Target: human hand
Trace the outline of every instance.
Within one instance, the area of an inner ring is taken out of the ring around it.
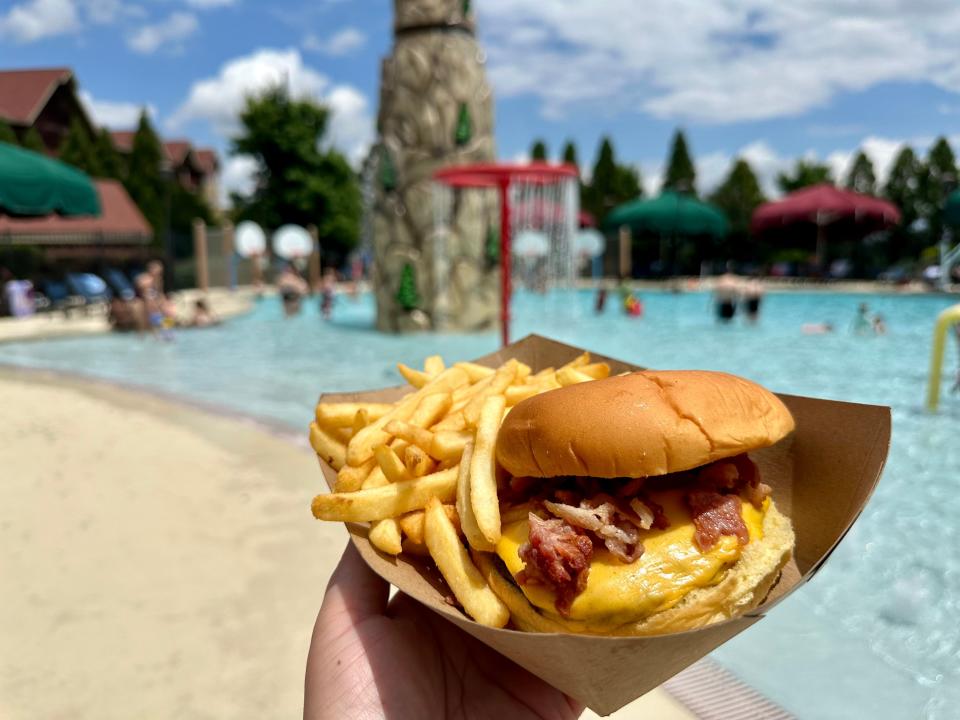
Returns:
[[[350,542],[330,581],[314,628],[306,671],[304,720],[321,720],[347,718],[437,718],[574,720],[584,711],[578,703],[402,593],[388,603],[389,584],[370,570]]]

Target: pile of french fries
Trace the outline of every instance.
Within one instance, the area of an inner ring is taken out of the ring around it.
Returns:
[[[399,364],[398,369],[413,390],[395,403],[346,402],[317,404],[315,421],[310,426],[310,442],[320,458],[338,471],[334,492],[316,496],[311,504],[314,516],[321,520],[370,523],[369,540],[378,550],[391,555],[406,553],[431,556],[465,613],[481,624],[502,628],[509,622],[512,610],[491,587],[473,560],[483,565],[479,554],[493,551],[501,536],[501,511],[498,494],[495,446],[500,425],[512,408],[522,400],[552,389],[610,376],[607,363],[593,363],[586,352],[558,369],[550,367],[534,373],[529,366],[512,358],[496,369],[464,361],[447,368],[439,356],[428,357],[422,371]]]

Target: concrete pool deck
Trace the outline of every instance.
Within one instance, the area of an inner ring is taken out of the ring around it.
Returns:
[[[301,715],[304,664],[311,630],[325,587],[348,536],[340,524],[313,521],[308,500],[323,486],[314,455],[304,440],[247,420],[201,409],[163,397],[95,381],[0,367],[0,427],[5,435],[0,447],[0,572],[8,589],[0,610],[0,707],[5,718],[109,718],[294,717]],[[688,719],[696,717],[664,690],[656,690],[612,716],[618,718]]]

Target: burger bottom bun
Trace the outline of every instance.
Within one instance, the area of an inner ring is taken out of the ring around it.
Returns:
[[[764,516],[762,540],[750,542],[744,549],[739,560],[727,569],[718,584],[690,591],[676,606],[626,624],[612,625],[601,622],[570,621],[562,618],[545,616],[529,603],[519,589],[502,575],[490,585],[510,609],[514,625],[523,631],[629,636],[657,635],[694,629],[741,615],[757,607],[765,598],[779,577],[781,570],[791,557],[795,539],[790,520],[779,512],[771,500]],[[493,564],[488,561],[482,564],[491,569]],[[492,573],[484,572],[490,581]]]

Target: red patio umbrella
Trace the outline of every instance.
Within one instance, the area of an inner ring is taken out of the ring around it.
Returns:
[[[787,226],[808,223],[817,228],[817,265],[822,265],[825,246],[825,228],[835,223],[844,221],[851,222],[865,234],[869,232],[886,228],[899,223],[901,216],[899,209],[891,203],[875,197],[836,187],[829,184],[819,184],[793,192],[778,200],[760,205],[754,212],[751,222],[751,230],[756,233]]]

